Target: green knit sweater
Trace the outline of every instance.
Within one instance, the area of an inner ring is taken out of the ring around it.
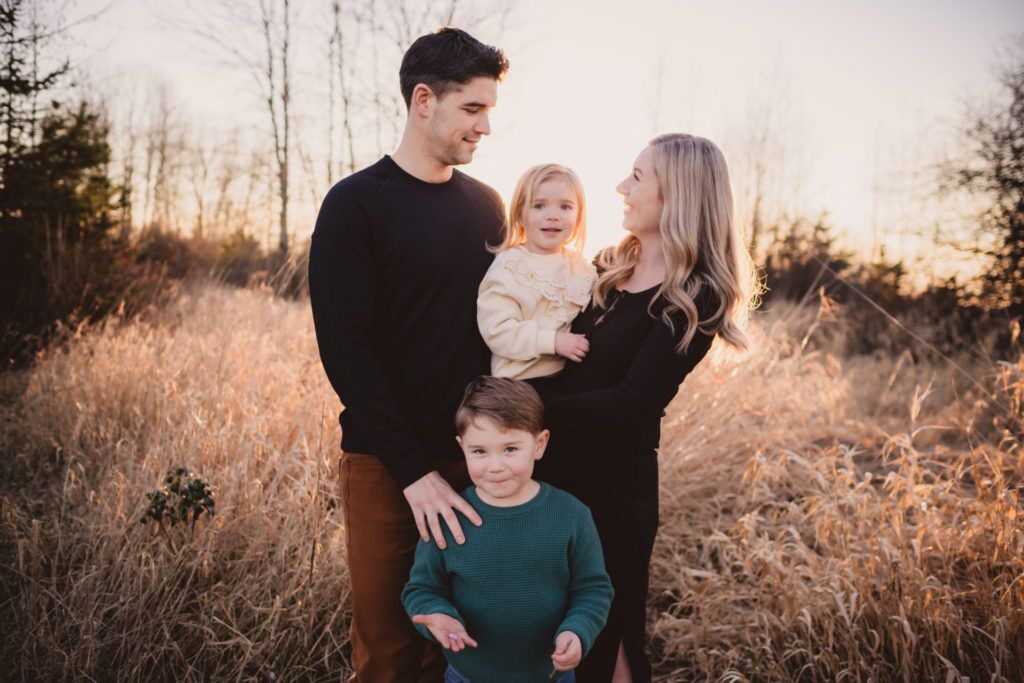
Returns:
[[[496,507],[483,502],[472,486],[461,494],[479,513],[484,523],[478,528],[463,518],[460,522],[466,536],[465,545],[457,545],[444,526],[447,549],[441,551],[434,542],[419,542],[411,575],[401,597],[409,615],[445,613],[459,620],[478,645],[455,652],[444,650],[450,664],[473,682],[522,683],[547,681],[553,667],[550,657],[555,648],[555,637],[566,630],[579,635],[585,656],[606,621],[614,591],[605,570],[601,545],[589,509],[572,495],[542,482],[539,491],[531,501],[513,507]],[[416,626],[428,639],[435,640],[425,626]]]

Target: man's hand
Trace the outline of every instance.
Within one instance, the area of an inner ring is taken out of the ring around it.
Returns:
[[[576,334],[565,332],[557,332],[555,338],[555,350],[556,354],[576,362],[581,362],[589,351],[589,342],[584,335]]]
[[[556,648],[551,658],[555,669],[559,671],[566,671],[571,670],[577,667],[582,657],[582,645],[578,636],[574,633],[570,631],[565,631],[558,634],[556,641]]]
[[[440,613],[435,613],[424,615],[412,615],[412,622],[426,626],[431,633],[444,649],[450,649],[456,653],[468,646],[477,647],[477,642],[469,636],[462,624],[456,619],[446,614]]]
[[[445,520],[457,543],[461,545],[466,540],[454,511],[459,510],[476,526],[482,525],[482,519],[469,503],[456,493],[442,476],[436,471],[432,471],[405,488],[403,492],[410,506],[420,534],[423,541],[429,542],[432,534],[439,548],[444,549],[446,545],[439,521],[439,516]]]

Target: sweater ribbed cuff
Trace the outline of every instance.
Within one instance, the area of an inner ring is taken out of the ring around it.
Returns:
[[[551,329],[538,329],[537,334],[537,346],[538,354],[543,355],[555,355],[555,341],[557,330]]]
[[[583,657],[587,655],[597,636],[597,632],[594,632],[593,625],[584,619],[569,616],[560,624],[556,632],[556,641],[558,635],[567,631],[574,633],[580,638]]]

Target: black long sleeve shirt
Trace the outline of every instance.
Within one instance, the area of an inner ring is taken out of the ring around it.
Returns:
[[[655,286],[643,292],[611,291],[606,308],[589,307],[574,320],[571,332],[587,335],[591,350],[581,363],[568,363],[563,372],[538,386],[545,396],[546,415],[552,430],[552,443],[600,444],[600,449],[614,450],[626,445],[635,450],[655,450],[659,445],[661,417],[685,378],[705,356],[712,345],[713,337],[698,330],[685,353],[678,353],[675,347],[688,329],[688,321],[680,310],[671,315],[675,329],[671,330],[659,318],[668,302],[663,296],[653,306],[653,317],[648,309]],[[717,298],[705,287],[696,302],[700,320],[706,319],[717,309]]]
[[[462,458],[455,441],[454,414],[466,384],[476,376],[489,373],[490,352],[479,333],[476,321],[477,288],[494,257],[486,248],[501,242],[505,222],[502,202],[496,191],[456,170],[448,182],[434,184],[421,181],[405,172],[387,155],[377,163],[338,182],[328,193],[319,212],[312,238],[309,265],[310,297],[320,356],[328,378],[345,407],[340,416],[343,450],[376,455],[402,489],[432,470],[431,460]]]

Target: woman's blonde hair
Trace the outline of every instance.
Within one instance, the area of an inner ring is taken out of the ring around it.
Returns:
[[[523,221],[526,209],[533,201],[539,187],[545,182],[555,179],[564,180],[575,193],[578,210],[576,223],[566,243],[572,249],[581,253],[585,244],[586,228],[586,202],[582,183],[576,174],[569,168],[556,164],[549,163],[535,166],[527,170],[517,182],[509,207],[508,231],[504,242],[497,251],[508,249],[527,242]]]
[[[663,203],[659,226],[667,275],[652,298],[648,311],[663,293],[668,301],[660,317],[674,331],[670,314],[681,310],[687,319],[687,329],[676,349],[683,353],[699,329],[706,334],[717,334],[730,346],[738,350],[747,349],[746,322],[760,287],[739,226],[734,220],[733,201],[726,160],[717,146],[706,138],[685,134],[665,134],[652,139],[654,169]],[[636,235],[629,235],[616,246],[601,252],[598,261],[600,275],[595,288],[594,303],[603,308],[611,290],[631,276],[639,260],[641,244]],[[707,318],[699,321],[696,301],[706,287],[719,307]]]

